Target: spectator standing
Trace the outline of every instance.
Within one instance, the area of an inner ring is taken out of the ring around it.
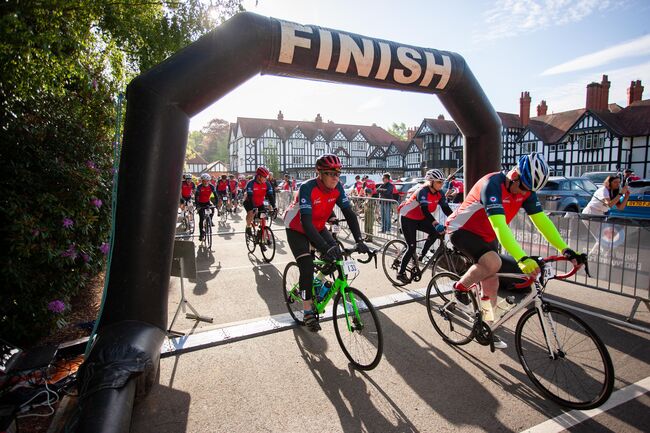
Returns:
[[[376,218],[375,213],[376,208],[376,204],[374,200],[370,199],[371,200],[366,200],[365,212],[364,225],[364,231],[366,234],[366,241],[371,242],[374,231],[374,223]],[[362,179],[362,188],[365,193],[367,197],[372,197],[373,192],[373,188],[371,186],[371,181],[374,187],[374,183],[369,179],[367,175],[364,175]],[[375,192],[376,194],[376,188],[374,188]]]
[[[380,233],[387,233],[391,231],[392,208],[392,203],[387,201],[382,201],[380,206],[381,214],[381,221],[382,227]],[[380,199],[393,200],[395,192],[395,187],[392,183],[390,173],[384,173],[382,178],[383,184],[377,189]]]
[[[624,171],[624,176],[622,181],[622,185],[625,187],[627,186],[629,182],[630,182],[642,179],[640,177],[635,175],[633,169],[629,168]]]

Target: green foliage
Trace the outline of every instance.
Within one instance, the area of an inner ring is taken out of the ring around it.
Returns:
[[[264,164],[275,176],[279,176],[279,156],[276,148],[267,147],[262,150],[264,160]]]
[[[2,301],[0,305],[0,337],[21,344],[29,343],[64,322],[70,300],[104,267],[110,228],[113,155],[113,140],[116,130],[115,96],[134,75],[153,66],[213,27],[206,4],[199,0],[165,1],[124,0],[112,2],[88,0],[53,0],[31,1],[8,0],[3,3],[0,18],[0,117],[1,138],[0,152],[3,168],[0,178],[2,204],[0,208],[2,237],[6,246],[0,250]],[[239,0],[214,1],[222,19],[241,9]],[[64,301],[65,310],[53,311],[52,301]]]
[[[408,135],[407,134],[407,127],[404,122],[398,123],[394,122],[391,126],[387,131],[392,135],[401,140],[406,140]]]
[[[229,152],[228,145],[229,139],[230,125],[228,121],[221,119],[213,119],[199,131],[190,131],[188,138],[188,142],[186,156],[190,158],[197,155],[201,156],[209,162],[220,160],[227,164],[229,163]]]

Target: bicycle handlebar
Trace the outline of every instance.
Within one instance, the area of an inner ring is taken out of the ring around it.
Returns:
[[[578,260],[578,265],[573,267],[570,271],[564,274],[557,274],[552,277],[554,279],[565,279],[570,277],[576,274],[580,268],[584,265],[587,276],[590,276],[588,265],[587,261],[585,256],[584,261]],[[556,255],[543,258],[539,257],[533,259],[537,262],[540,267],[541,273],[543,273],[545,265],[548,263],[564,261],[570,261],[570,259],[564,256],[560,255]],[[526,287],[533,283],[536,278],[530,277],[521,283],[515,284],[515,287],[519,288]]]

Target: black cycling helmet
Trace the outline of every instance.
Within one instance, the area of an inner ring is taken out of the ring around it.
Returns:
[[[336,155],[332,154],[322,154],[316,161],[316,168],[320,170],[333,170],[340,171],[342,167],[341,159]]]

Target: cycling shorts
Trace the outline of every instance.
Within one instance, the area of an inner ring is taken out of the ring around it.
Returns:
[[[188,203],[191,199],[191,197],[186,197],[188,198],[182,197],[180,199],[180,204],[184,204]]]
[[[475,262],[478,262],[483,255],[491,251],[498,253],[498,242],[496,239],[490,242],[485,241],[481,236],[464,229],[458,229],[450,234],[451,243],[464,254]]]

